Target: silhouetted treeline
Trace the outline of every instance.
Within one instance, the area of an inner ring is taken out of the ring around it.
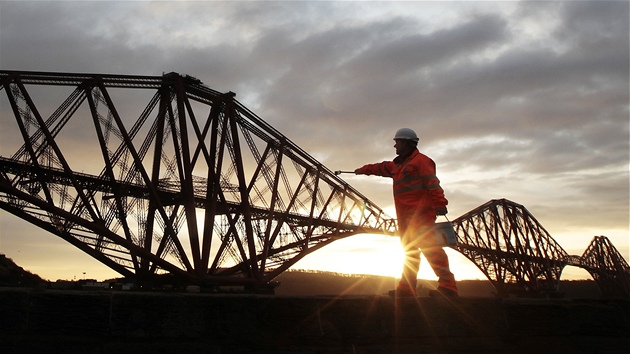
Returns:
[[[14,263],[12,259],[8,258],[3,254],[0,254],[0,286],[10,286],[31,287],[35,287],[47,281],[37,275],[25,270]]]
[[[294,295],[301,296],[324,295],[384,295],[396,287],[398,280],[393,277],[370,275],[360,275],[318,271],[291,270],[281,274],[275,281],[279,282],[279,286],[275,288],[275,295]],[[4,255],[0,254],[0,286],[7,287],[40,287],[48,282],[37,275],[25,270]],[[577,281],[561,281],[559,291],[567,298],[601,298],[601,293],[594,280],[579,280]],[[471,297],[496,297],[496,291],[490,282],[486,280],[466,280],[458,282],[460,296]],[[426,296],[428,291],[437,287],[437,281],[419,280],[418,295]],[[64,280],[65,286],[61,287],[58,280],[54,288],[63,289],[90,289],[95,287]],[[92,283],[100,285],[95,279]]]
[[[396,287],[398,279],[391,277],[368,275],[354,275],[330,272],[294,270],[282,273],[276,280],[281,284],[275,290],[275,295],[384,295]],[[601,298],[601,293],[594,280],[584,280],[566,281],[562,280],[560,284],[559,291],[567,298]],[[496,297],[496,291],[493,285],[488,280],[464,280],[458,282],[460,296],[471,297]],[[428,291],[437,287],[437,281],[419,280],[418,295],[426,296]]]

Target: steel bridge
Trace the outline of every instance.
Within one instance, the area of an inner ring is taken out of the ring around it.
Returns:
[[[165,276],[182,284],[243,286],[251,291],[270,291],[274,278],[307,255],[336,240],[361,233],[396,234],[396,221],[282,134],[237,101],[234,93],[213,91],[194,77],[172,73],[156,76],[140,76],[0,71],[0,119],[4,137],[0,159],[0,208],[67,241],[125,277],[147,284]],[[483,271],[501,294],[518,291],[534,294],[556,291],[563,266],[574,265],[588,269],[605,294],[630,296],[628,265],[606,238],[597,236],[582,257],[569,256],[522,206],[503,200],[493,201],[453,220],[459,240],[457,248]]]
[[[623,257],[605,236],[595,236],[582,256],[569,255],[551,236],[524,206],[505,199],[492,200],[453,220],[453,224],[458,238],[458,244],[455,248],[475,264],[494,285],[499,295],[541,296],[558,294],[561,273],[566,266],[575,266],[587,270],[597,283],[603,295],[609,297],[630,297],[630,267]]]

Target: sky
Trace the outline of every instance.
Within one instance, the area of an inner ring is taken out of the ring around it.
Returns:
[[[364,164],[394,159],[393,136],[398,127],[412,128],[420,135],[419,150],[433,158],[448,201],[451,220],[490,200],[504,198],[525,206],[569,254],[581,255],[595,235],[606,235],[626,259],[630,259],[629,236],[630,172],[629,3],[625,1],[422,1],[418,2],[304,1],[0,1],[0,70],[12,70],[143,75],[158,76],[171,71],[194,76],[216,91],[236,93],[236,99],[330,169],[352,170]],[[50,280],[88,277],[102,280],[117,274],[65,242],[0,210],[0,252],[28,270]],[[361,274],[399,275],[402,259],[397,238],[378,235],[359,235],[335,242],[299,261],[294,268]],[[395,216],[389,178],[343,175],[345,180],[380,207]],[[483,274],[458,252],[448,249],[453,271],[458,279],[483,279]],[[562,279],[591,278],[586,271],[567,266]],[[426,263],[421,268],[420,278],[435,278]],[[0,156],[10,156],[14,151],[3,151],[0,139]]]

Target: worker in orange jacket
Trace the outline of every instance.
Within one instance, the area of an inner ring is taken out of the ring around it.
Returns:
[[[355,170],[355,174],[374,175],[393,178],[393,193],[401,243],[405,252],[405,261],[401,278],[395,292],[396,296],[416,296],[417,276],[420,264],[421,251],[438,277],[438,289],[429,294],[433,296],[457,296],[458,292],[454,276],[450,271],[448,258],[445,252],[438,243],[434,233],[434,225],[437,215],[446,215],[448,202],[436,174],[436,166],[432,159],[418,151],[417,146],[419,140],[414,130],[403,128],[397,131],[394,138],[397,157],[392,161],[386,161],[378,163],[365,165]]]

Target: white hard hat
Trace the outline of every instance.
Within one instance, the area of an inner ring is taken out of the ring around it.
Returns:
[[[412,129],[406,128],[402,128],[397,131],[395,135],[394,140],[410,140],[416,142],[420,141],[416,134]]]

